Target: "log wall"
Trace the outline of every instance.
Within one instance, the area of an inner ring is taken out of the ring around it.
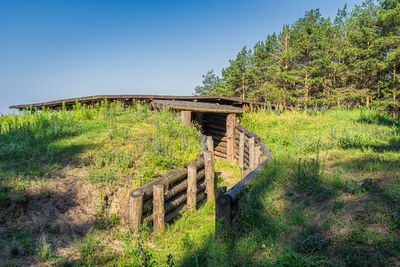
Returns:
[[[166,222],[170,222],[179,215],[179,213],[186,205],[191,210],[195,210],[198,202],[207,199],[214,200],[214,180],[215,174],[213,153],[204,148],[197,159],[186,168],[179,168],[151,182],[136,189],[130,193],[129,204],[128,218],[131,228],[134,232],[138,232],[142,224],[153,224],[155,231],[162,231]],[[204,135],[202,142],[205,147],[206,139]]]

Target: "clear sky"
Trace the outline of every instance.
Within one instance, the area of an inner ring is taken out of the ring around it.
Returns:
[[[245,44],[251,48],[258,41],[265,39],[267,34],[280,30],[284,24],[291,24],[309,9],[319,8],[324,16],[335,17],[338,8],[342,8],[346,2],[351,9],[356,4],[360,4],[361,0],[213,0],[160,1],[88,0],[25,0],[0,0],[0,113],[8,113],[8,105],[46,101],[64,98],[103,94],[147,94],[192,95],[195,86],[201,83],[201,75],[213,68],[218,74]]]

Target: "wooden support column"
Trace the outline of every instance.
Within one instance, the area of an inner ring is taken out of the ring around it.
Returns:
[[[129,200],[129,221],[131,228],[133,232],[138,233],[140,229],[140,226],[142,218],[143,202],[143,198],[144,194],[142,190],[139,189],[132,192],[131,192]]]
[[[197,168],[195,163],[194,162],[189,164],[188,169],[188,178],[187,197],[187,206],[189,210],[195,210],[196,208],[197,185]]]
[[[227,187],[225,186],[218,188],[215,190],[215,199],[219,199],[217,198],[222,195],[227,191]]]
[[[164,199],[164,186],[162,185],[154,185],[153,188],[153,221],[154,231],[157,232],[163,231],[163,230],[165,226],[165,220]]]
[[[240,132],[239,147],[239,166],[242,172],[243,172],[244,168],[244,156],[245,140],[245,134],[242,132]]]
[[[255,141],[254,137],[251,137],[249,140],[249,168],[251,172],[256,167],[255,164]]]
[[[181,111],[181,117],[182,121],[185,126],[189,126],[191,121],[191,111]]]
[[[231,198],[227,195],[220,195],[216,201],[215,208],[215,236],[217,240],[224,240],[227,236],[229,233],[231,226]]]
[[[258,167],[261,163],[261,152],[260,145],[258,144],[256,144],[255,149],[255,166]]]
[[[203,116],[204,118],[203,114],[205,113],[201,112],[197,112],[196,114],[197,114],[196,118],[198,125],[202,128],[200,129],[204,129],[204,124],[203,119],[204,121]]]
[[[214,150],[214,143],[212,137],[213,136],[207,136],[207,150],[213,152]]]
[[[226,126],[227,146],[227,159],[232,162],[235,160],[235,144],[236,124],[236,115],[234,114],[229,114],[226,119]]]
[[[204,154],[205,175],[207,201],[213,201],[214,199],[215,181],[215,173],[214,164],[213,153],[210,151],[205,151]]]

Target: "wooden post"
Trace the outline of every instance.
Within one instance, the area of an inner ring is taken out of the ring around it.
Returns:
[[[197,112],[197,114],[196,118],[198,125],[202,128],[200,129],[204,129],[203,114],[205,113],[201,112]]]
[[[214,164],[213,153],[210,151],[205,151],[204,154],[205,175],[207,201],[213,201],[214,199],[215,181],[214,183],[215,177],[215,173]]]
[[[243,172],[244,168],[244,156],[245,140],[245,134],[242,132],[240,132],[239,149],[239,166],[242,172]]]
[[[183,122],[183,123],[185,126],[189,126],[191,121],[191,111],[181,111],[181,118]]]
[[[215,225],[216,229],[215,230],[215,235],[216,239],[221,240],[222,240],[228,235],[231,225],[231,200],[229,196],[227,195],[220,195],[216,201],[215,210],[215,220],[216,218]]]
[[[249,168],[251,172],[255,167],[255,141],[254,137],[251,137],[249,140]]]
[[[258,167],[261,163],[261,154],[260,145],[258,144],[256,144],[255,149],[255,166]]]
[[[157,232],[163,231],[163,230],[165,226],[165,220],[164,199],[164,186],[162,185],[154,185],[153,188],[153,221],[154,231]]]
[[[212,137],[213,136],[207,136],[207,150],[213,152],[214,150],[214,143]]]
[[[235,152],[235,144],[236,124],[236,115],[234,114],[228,114],[227,118],[226,119],[226,126],[227,146],[227,159],[232,162],[235,160],[235,156],[234,158]]]
[[[195,210],[196,208],[197,185],[197,170],[196,165],[194,162],[189,164],[188,169],[188,178],[187,197],[187,206],[189,210]]]
[[[142,190],[139,189],[132,192],[131,192],[129,200],[129,221],[131,228],[133,232],[138,233],[140,229],[141,220],[142,218],[143,202],[143,198],[144,194]]]
[[[215,191],[215,199],[219,199],[217,198],[222,195],[226,192],[227,188],[226,186],[222,186],[224,187],[217,188]]]

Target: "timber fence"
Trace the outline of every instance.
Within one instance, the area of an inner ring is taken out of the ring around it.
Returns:
[[[214,186],[215,174],[213,152],[206,149],[206,137],[203,135],[202,142],[204,147],[199,156],[195,161],[189,164],[187,168],[178,168],[171,172],[151,182],[136,189],[130,193],[128,213],[129,223],[133,231],[138,232],[142,224],[153,224],[154,232],[162,231],[166,223],[171,221],[178,216],[180,212],[186,205],[190,211],[196,209],[196,204],[205,199],[209,201],[214,201]]]
[[[265,145],[257,135],[251,132],[240,125],[236,125],[235,130],[235,159],[237,160],[242,171],[242,179],[235,185],[227,191],[217,197],[215,212],[216,224],[215,234],[217,239],[223,238],[229,234],[232,224],[232,222],[238,212],[240,203],[240,196],[251,182],[262,169],[264,165],[268,163],[271,159],[271,154]]]
[[[132,191],[129,198],[128,218],[132,231],[138,232],[142,224],[153,224],[154,232],[162,231],[166,223],[171,221],[178,216],[180,211],[186,207],[190,210],[196,209],[197,203],[205,199],[216,202],[216,237],[221,236],[228,232],[233,219],[237,213],[239,204],[239,195],[244,191],[246,187],[261,169],[263,165],[271,159],[271,155],[267,148],[258,136],[238,124],[235,114],[220,115],[203,113],[197,120],[207,135],[202,138],[203,149],[196,160],[189,164],[187,168],[179,168],[155,180]],[[242,172],[242,180],[227,191],[225,187],[215,189],[214,155],[220,159],[238,163]],[[190,118],[185,110],[182,114],[183,123],[190,124]]]

